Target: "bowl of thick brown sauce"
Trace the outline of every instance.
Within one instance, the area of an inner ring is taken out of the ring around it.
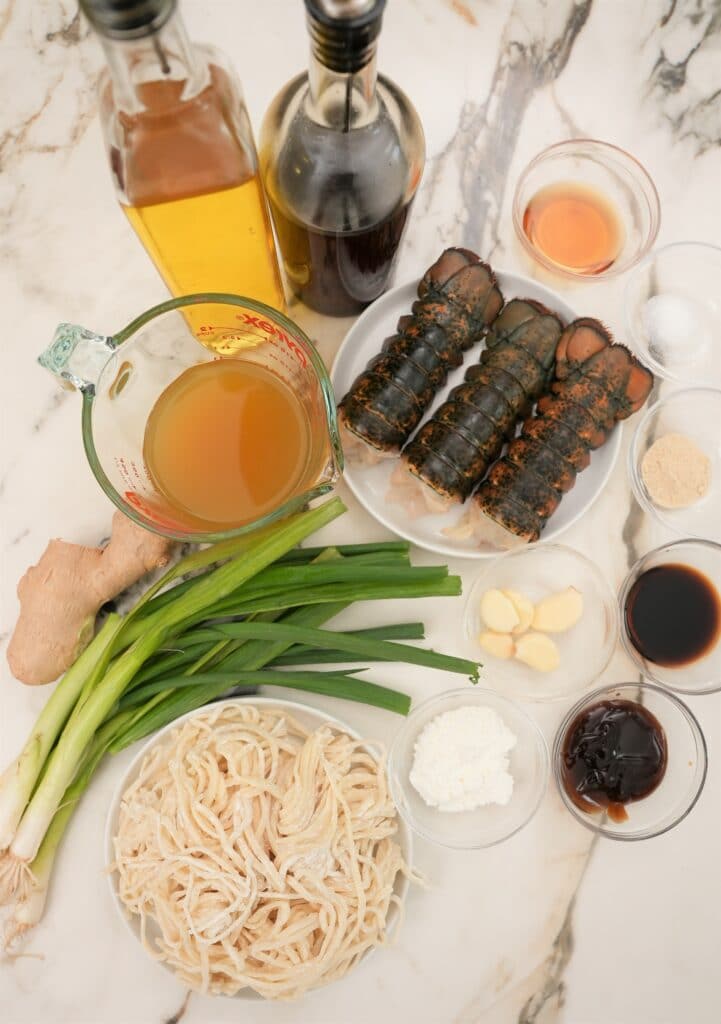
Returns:
[[[705,781],[707,766],[706,745],[699,723],[689,708],[675,695],[654,684],[633,682],[600,688],[585,696],[570,709],[556,736],[552,758],[555,778],[560,795],[567,808],[585,826],[607,837],[626,841],[647,839],[667,831],[683,820],[698,800]]]

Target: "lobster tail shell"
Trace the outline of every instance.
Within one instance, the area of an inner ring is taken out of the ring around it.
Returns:
[[[456,346],[450,345],[443,329],[435,326],[423,328],[394,335],[384,341],[381,354],[404,358],[426,374],[433,387],[437,389],[445,382],[449,370],[457,368],[462,362],[461,352]],[[370,367],[379,357],[369,363]]]
[[[474,502],[476,509],[484,514],[500,527],[511,537],[516,537],[521,541],[527,543],[535,542],[540,538],[544,523],[529,507],[516,501],[514,497],[498,488],[488,488],[484,495],[484,502]]]
[[[477,342],[503,306],[503,297],[497,285],[495,275],[490,267],[467,249],[450,249],[445,251],[439,259],[424,276],[418,290],[419,299],[412,305],[413,315],[422,322],[432,322],[444,327],[452,340],[464,350]]]
[[[396,334],[384,341],[381,354],[372,359],[339,404],[341,428],[362,446],[370,447],[379,456],[397,453],[418,424],[438,389],[445,383],[449,371],[462,364],[463,350],[478,341],[504,302],[492,269],[469,250],[452,248],[446,250],[426,273],[418,287],[419,300],[412,306],[412,315],[400,318]]]
[[[537,440],[545,446],[551,448],[570,463],[576,473],[581,472],[590,464],[590,448],[583,443],[578,435],[572,428],[560,421],[541,416],[536,416],[525,420],[522,426],[521,438]]]
[[[429,290],[439,288],[459,271],[467,266],[478,262],[479,257],[469,249],[457,247],[451,247],[444,250],[435,262],[425,273],[418,287],[418,298],[423,298]]]
[[[555,375],[559,382],[575,374],[583,373],[583,367],[592,356],[612,344],[613,338],[603,324],[592,318],[582,317],[569,324],[563,333],[557,350]]]
[[[500,452],[504,442],[513,433],[517,419],[523,415],[544,389],[562,328],[560,320],[538,304],[514,298],[504,309],[491,329],[494,335],[493,347],[484,350],[480,363],[467,369],[464,383],[451,391],[448,398],[403,450],[402,460],[409,472],[438,495],[454,501],[466,500]]]
[[[526,407],[530,407],[530,399],[521,381],[511,372],[499,365],[480,362],[469,367],[465,375],[465,379],[468,383],[476,385],[489,385],[501,392],[514,407],[525,411]]]
[[[555,392],[564,387],[564,393],[571,393],[573,388],[578,396],[586,393],[585,401],[587,405],[594,405],[594,400],[590,392],[605,392],[605,404],[615,420],[626,418],[643,405],[653,385],[653,375],[633,357],[626,347],[615,343],[593,353],[582,366],[568,373],[564,382],[558,381],[552,386]]]
[[[527,541],[538,539],[546,522],[558,506],[564,493],[573,486],[576,474],[588,466],[591,450],[603,444],[614,425],[638,409],[648,397],[654,378],[623,345],[613,345],[611,335],[602,324],[590,318],[583,318],[568,325],[559,341],[555,379],[551,392],[539,400],[535,416],[525,422],[520,436],[511,441],[507,453],[492,469],[473,499],[476,509],[510,534]]]
[[[489,330],[486,341],[487,348],[492,348],[501,342],[510,340],[517,331],[529,321],[536,320],[540,317],[550,316],[562,327],[560,319],[551,311],[541,303],[531,299],[513,299],[506,305]]]

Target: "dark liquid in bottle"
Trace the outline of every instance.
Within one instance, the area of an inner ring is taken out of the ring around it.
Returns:
[[[272,212],[285,267],[293,290],[304,303],[322,313],[339,316],[357,314],[385,291],[411,204],[402,205],[386,219],[364,230],[350,231],[324,231],[299,223],[290,217],[271,199]]]
[[[340,316],[357,314],[386,290],[415,189],[411,187],[411,170],[396,127],[382,102],[376,120],[345,132],[308,118],[302,106],[292,121],[273,174],[266,176],[266,186],[287,279],[295,294],[310,307],[324,314]]]
[[[585,813],[599,813],[605,809],[613,821],[621,822],[629,818],[624,804],[642,799],[656,789],[665,774],[667,759],[667,745],[664,730],[654,715],[642,705],[626,699],[602,700],[581,711],[568,728],[562,750],[562,779],[564,787],[572,801]]]
[[[628,634],[634,646],[645,659],[656,664],[669,667],[678,667],[695,661],[707,654],[718,640],[721,627],[721,602],[718,593],[711,580],[694,568],[681,564],[668,564],[654,567],[641,574],[630,589],[626,600],[624,612]]]

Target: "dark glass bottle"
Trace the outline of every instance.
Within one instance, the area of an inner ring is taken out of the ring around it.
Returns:
[[[330,316],[356,314],[385,291],[412,201],[422,175],[425,151],[424,136],[417,113],[405,94],[390,80],[376,74],[376,47],[385,0],[305,0],[311,41],[310,70],[292,79],[275,98],[266,114],[260,135],[260,163],[288,283],[298,297],[311,307]]]

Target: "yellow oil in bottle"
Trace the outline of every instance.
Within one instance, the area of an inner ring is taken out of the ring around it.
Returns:
[[[190,99],[183,99],[184,80],[162,80],[140,83],[135,92],[142,109],[132,114],[120,111],[111,115],[113,91],[108,85],[100,101],[113,125],[112,135],[123,144],[110,152],[110,160],[127,217],[174,295],[213,291],[247,296],[284,311],[285,302],[269,215],[246,115],[237,115],[240,101],[230,78],[223,69],[211,63],[207,86]]]
[[[141,206],[124,206],[126,215],[174,296],[205,291],[227,292],[251,297],[279,309],[284,309],[283,293],[275,256],[272,233],[258,174],[239,185],[199,195]]]

